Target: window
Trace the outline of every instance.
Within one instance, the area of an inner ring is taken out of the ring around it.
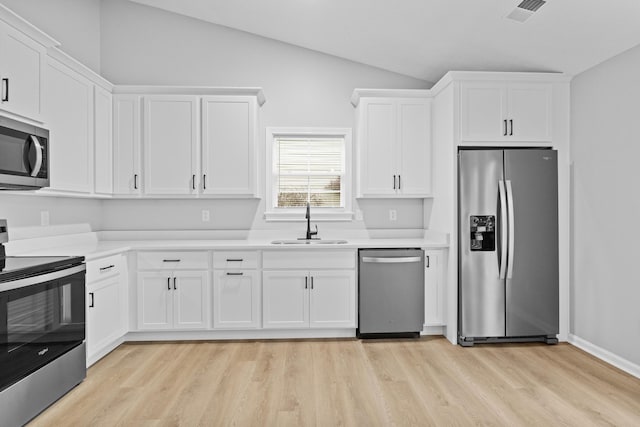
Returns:
[[[304,219],[304,209],[308,202],[313,208],[313,220],[350,220],[351,150],[351,129],[300,129],[296,128],[282,129],[268,128],[267,133],[267,141],[269,145],[267,152],[267,193],[269,197],[265,217],[269,220],[287,220]]]

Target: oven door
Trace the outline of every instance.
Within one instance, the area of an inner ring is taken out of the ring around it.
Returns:
[[[44,275],[19,280],[27,285],[0,292],[0,391],[26,376],[83,342],[85,338],[85,273],[83,265],[68,270],[82,270],[65,276],[64,271]],[[43,281],[38,279],[59,275],[59,278]]]
[[[48,131],[4,118],[0,118],[0,188],[11,189],[41,188],[49,185],[48,172]]]

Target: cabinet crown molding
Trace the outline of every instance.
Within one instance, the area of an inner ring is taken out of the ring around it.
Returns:
[[[379,89],[357,88],[353,91],[350,102],[354,107],[358,106],[361,97],[386,97],[409,98],[432,98],[431,90],[421,89]]]
[[[62,44],[29,22],[18,15],[10,9],[0,3],[0,19],[16,29],[22,32],[28,36],[46,47],[60,46]]]
[[[118,85],[114,87],[113,94],[120,94],[145,95],[211,95],[244,96],[256,96],[259,106],[262,106],[266,101],[262,88],[258,87],[221,87],[199,86],[165,86],[143,85]]]
[[[489,82],[493,81],[506,83],[510,82],[521,83],[527,82],[534,83],[566,83],[570,82],[573,76],[564,73],[542,72],[505,72],[483,71],[449,71],[430,89],[432,96],[436,96],[450,84],[454,82],[467,81],[484,81]]]

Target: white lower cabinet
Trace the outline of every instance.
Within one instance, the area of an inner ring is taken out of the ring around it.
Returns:
[[[208,271],[164,271],[138,272],[138,329],[143,330],[192,329],[204,329],[209,327],[209,291],[210,283]]]
[[[214,270],[213,281],[213,328],[218,329],[252,329],[260,327],[260,307],[261,295],[260,276],[256,270],[242,270],[238,271],[220,270]]]
[[[263,329],[326,328],[356,328],[356,280],[355,269],[333,270],[329,268],[334,264],[329,263],[323,264],[323,259],[331,259],[337,255],[348,266],[355,265],[355,253],[348,251],[340,253],[324,253],[288,254],[284,251],[279,254],[269,254],[264,258],[263,285]],[[282,265],[281,260],[296,258],[298,263],[291,263],[292,266],[304,265],[312,265],[320,268],[312,270],[266,270],[272,265]]]
[[[445,303],[445,289],[444,284],[445,282],[443,272],[446,259],[444,251],[440,250],[425,250],[425,319],[424,323],[425,327],[441,326],[445,325],[444,307]]]
[[[86,326],[87,364],[90,365],[119,345],[126,331],[127,320],[126,315],[127,300],[126,293],[126,283],[122,279],[126,276],[120,273],[125,270],[124,256],[116,255],[101,259],[88,261],[86,277],[87,284],[86,289]]]

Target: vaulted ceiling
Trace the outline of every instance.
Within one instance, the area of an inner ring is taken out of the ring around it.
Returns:
[[[522,24],[506,18],[522,0],[130,0],[146,5],[366,64],[428,81],[435,82],[448,70],[531,71],[562,72],[575,75],[640,43],[640,0],[548,0]]]

